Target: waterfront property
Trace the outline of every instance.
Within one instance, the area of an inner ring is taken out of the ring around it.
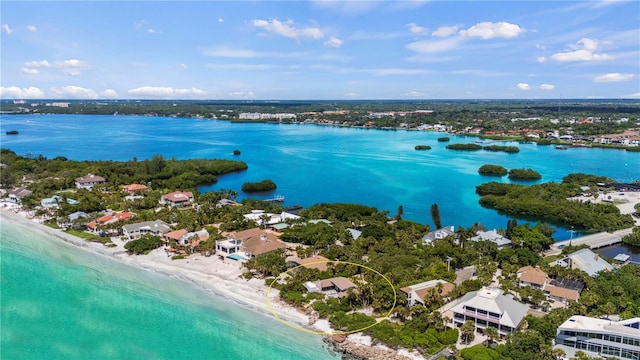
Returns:
[[[518,286],[523,287],[528,286],[534,289],[544,289],[544,288],[550,280],[547,274],[543,271],[536,267],[529,266],[525,266],[517,270]]]
[[[130,211],[123,211],[116,213],[109,213],[92,221],[87,224],[87,230],[94,233],[98,233],[101,232],[101,227],[110,224],[120,221],[129,220],[133,215]]]
[[[308,292],[319,292],[323,293],[327,297],[331,298],[338,297],[344,297],[348,295],[348,289],[357,289],[357,285],[352,282],[348,279],[344,277],[335,277],[327,279],[319,280],[313,282],[309,281],[304,283],[303,285]]]
[[[263,210],[253,210],[248,214],[243,215],[246,219],[254,221],[259,226],[264,224],[269,225],[273,225],[283,223],[287,220],[296,220],[300,218],[300,216],[286,212],[283,212],[279,214],[267,213]]]
[[[87,220],[79,220],[84,219],[90,218],[87,213],[81,211],[77,211],[65,217],[61,217],[56,220],[58,227],[64,230],[75,227],[85,229]]]
[[[574,315],[558,327],[555,347],[560,348],[565,351],[567,357],[573,357],[578,350],[585,352],[588,356],[595,357],[603,357],[621,359],[640,359],[640,317],[619,321],[615,321],[607,319],[600,319],[578,315]]]
[[[455,287],[455,285],[444,280],[432,280],[420,283],[401,288],[400,290],[407,294],[407,306],[412,306],[419,303],[420,304],[425,305],[425,299],[433,295],[439,296],[443,298],[447,296]]]
[[[163,221],[159,220],[153,221],[147,221],[133,224],[123,225],[122,230],[123,235],[128,237],[129,240],[140,238],[142,236],[147,235],[160,236],[167,232],[171,230],[170,226]]]
[[[58,195],[53,195],[53,196],[49,198],[45,198],[41,200],[41,206],[47,208],[58,208],[61,201],[63,201],[63,197],[62,197]],[[72,205],[76,205],[80,202],[74,199],[67,198],[65,203]]]
[[[130,185],[126,185],[122,186],[123,191],[127,192],[131,195],[135,195],[137,192],[148,191],[149,187],[145,185],[139,184],[128,184]]]
[[[322,256],[313,256],[302,259],[295,256],[291,256],[286,259],[287,267],[293,267],[302,266],[309,269],[316,269],[320,271],[326,271],[328,267],[328,263],[330,260]]]
[[[286,248],[286,244],[280,240],[277,234],[271,231],[267,231],[259,228],[250,229],[228,234],[227,239],[216,241],[216,251],[228,254],[240,253],[247,258],[250,258],[273,251]]]
[[[542,290],[548,300],[558,302],[566,306],[571,301],[577,301],[584,286],[584,284],[578,281],[563,279],[553,279],[549,278],[548,274],[537,267],[526,266],[519,269],[516,274],[518,281],[518,286],[523,287],[528,286],[534,289],[538,289]]]
[[[10,190],[10,191],[8,196],[9,200],[17,204],[21,203],[22,199],[27,196],[32,194],[32,191],[29,190],[25,187],[20,187]]]
[[[599,271],[609,271],[613,269],[613,266],[599,256],[599,254],[595,253],[589,249],[585,248],[569,254],[566,258],[556,260],[556,265],[581,270],[585,272],[592,277],[596,276]]]
[[[94,185],[103,184],[106,182],[106,178],[92,174],[88,174],[88,175],[81,177],[75,179],[75,184],[77,188],[85,189],[90,190]]]
[[[529,307],[513,299],[512,295],[504,295],[503,290],[499,289],[483,287],[482,289],[465,294],[463,297],[456,301],[456,305],[451,308],[453,315],[451,318],[451,326],[460,327],[468,320],[472,320],[478,332],[490,327],[495,328],[500,335],[504,336],[513,332],[518,329],[529,309]]]

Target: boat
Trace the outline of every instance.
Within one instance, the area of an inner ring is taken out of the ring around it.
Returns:
[[[567,146],[563,145],[556,145],[555,148],[559,150],[567,150],[568,148]]]
[[[20,133],[16,130],[8,130],[10,131],[6,131],[6,135],[16,135]]]

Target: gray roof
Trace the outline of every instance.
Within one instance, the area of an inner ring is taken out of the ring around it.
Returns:
[[[478,231],[476,236],[469,239],[472,241],[490,241],[496,243],[499,248],[507,245],[511,244],[511,240],[510,240],[505,237],[501,235],[494,229],[489,231]]]
[[[148,221],[132,224],[124,225],[123,228],[127,233],[138,232],[143,228],[147,228],[155,232],[162,233],[166,232],[171,230],[170,226],[161,220],[156,220],[154,221]]]
[[[614,267],[597,254],[587,248],[584,248],[573,253],[569,254],[567,258],[571,261],[572,267],[576,267],[585,272],[591,276],[595,276],[599,272],[605,270],[612,270]]]
[[[363,232],[355,229],[347,228],[347,231],[349,231],[353,239],[358,239],[361,235],[362,233]]]
[[[81,211],[78,211],[73,213],[69,215],[68,216],[69,220],[72,221],[73,221],[81,217],[86,218],[89,216],[85,213]]]
[[[428,233],[422,238],[423,243],[429,243],[434,240],[439,239],[443,239],[447,237],[448,236],[456,236],[455,230],[454,226],[447,226]]]
[[[464,307],[465,305],[503,315],[499,323],[505,325],[515,328],[517,328],[524,318],[530,307],[514,300],[512,296],[506,296],[501,289],[483,288],[482,289],[465,294],[451,310],[457,313],[464,313]]]

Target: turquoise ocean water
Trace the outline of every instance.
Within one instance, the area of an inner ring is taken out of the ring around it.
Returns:
[[[20,224],[8,223],[4,214],[0,219],[0,305],[0,358],[4,360],[17,359],[287,359],[334,359],[324,347],[319,336],[301,332],[285,326],[269,315],[257,313],[178,279],[128,266],[108,257],[92,253],[44,235]]]

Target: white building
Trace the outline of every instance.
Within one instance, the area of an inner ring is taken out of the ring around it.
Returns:
[[[511,246],[511,241],[502,235],[500,235],[495,229],[487,231],[478,231],[476,236],[469,239],[472,241],[490,241],[496,244],[498,249],[500,249]]]
[[[636,318],[620,321],[614,321],[583,316],[578,315],[574,315],[558,327],[555,347],[563,350],[568,357],[573,357],[578,350],[585,352],[588,356],[600,358],[601,357],[621,359],[640,359],[640,318]]]

